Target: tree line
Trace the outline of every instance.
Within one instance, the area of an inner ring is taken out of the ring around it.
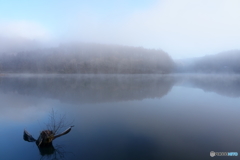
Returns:
[[[223,52],[213,55],[207,55],[203,57],[197,58],[192,59],[187,61],[186,60],[182,62],[178,63],[176,63],[175,72],[181,72],[200,73],[240,73],[240,50],[232,50],[230,51]]]
[[[147,49],[140,47],[134,47],[114,45],[93,44],[82,43],[78,44],[63,44],[57,47],[53,48],[41,49],[30,51],[26,51],[11,53],[4,53],[0,55],[0,71],[3,73],[102,73],[106,74],[111,73],[134,74],[154,73],[158,73],[163,74],[171,72],[174,66],[174,62],[168,54],[161,50]]]

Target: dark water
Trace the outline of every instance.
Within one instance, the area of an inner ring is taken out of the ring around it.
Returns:
[[[0,99],[1,103],[0,110],[0,136],[1,142],[0,160],[14,160],[22,159],[26,160],[41,159],[99,160],[150,160],[155,159],[159,160],[184,159],[212,159],[209,155],[210,151],[221,152],[240,152],[240,76],[236,75],[28,75],[10,75],[0,77]],[[67,119],[75,125],[70,133],[57,139],[53,143],[55,149],[47,152],[39,150],[35,143],[23,141],[23,130],[25,129],[37,138],[41,130],[45,129],[45,124],[52,109],[61,114],[65,114]],[[240,157],[213,157],[219,159],[235,159]]]

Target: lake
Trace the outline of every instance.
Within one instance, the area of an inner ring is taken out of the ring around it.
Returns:
[[[12,74],[0,76],[0,96],[1,104],[0,109],[1,141],[0,160],[14,160],[22,159],[26,160],[41,159],[99,160],[146,160],[201,159],[211,159],[209,151],[222,152],[240,152],[240,75],[212,75],[208,74],[160,75],[70,75]],[[66,119],[73,127],[71,132],[53,141],[54,150],[46,151],[39,150],[35,143],[23,141],[23,132],[25,128],[34,138],[38,138],[40,132],[45,129],[49,118],[49,114],[53,110],[60,115],[66,115]],[[228,159],[236,159],[239,157],[232,157]],[[222,159],[227,157],[217,157]]]

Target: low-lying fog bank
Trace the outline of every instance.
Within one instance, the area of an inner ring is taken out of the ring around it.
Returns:
[[[172,72],[174,65],[172,58],[168,54],[161,50],[147,49],[140,47],[133,47],[114,45],[93,44],[89,43],[79,43],[77,44],[69,44],[61,45],[58,47],[46,49],[40,49],[31,51],[17,52],[5,54],[4,53],[0,55],[0,72],[5,73],[106,73],[134,74],[145,73],[154,73],[163,74]]]

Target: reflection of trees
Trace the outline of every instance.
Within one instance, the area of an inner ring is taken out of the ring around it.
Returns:
[[[100,75],[60,75],[56,76],[33,76],[27,78],[23,76],[9,77],[2,77],[0,87],[1,90],[7,92],[16,92],[20,94],[51,98],[59,99],[66,102],[77,103],[107,102],[116,101],[139,100],[146,98],[160,98],[168,93],[174,82],[174,80],[171,76],[163,75]]]
[[[240,97],[240,76],[234,75],[213,75],[197,74],[190,76],[184,76],[158,75],[62,75],[50,76],[52,75],[44,76],[23,76],[1,77],[0,82],[0,90],[6,92],[17,92],[18,94],[49,98],[58,99],[65,102],[72,103],[89,103],[112,102],[134,100],[141,100],[147,98],[161,98],[169,92],[176,81],[181,79],[189,84],[191,84],[195,87],[203,89],[205,91],[210,91],[218,93],[218,94],[233,97]]]
[[[194,76],[190,76],[187,81],[195,86],[195,87],[203,89],[205,91],[215,92],[215,93],[226,96],[233,97],[239,97],[240,95],[240,76],[238,75],[196,75]]]

